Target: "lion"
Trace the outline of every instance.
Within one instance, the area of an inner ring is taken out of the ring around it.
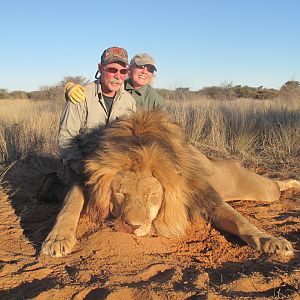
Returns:
[[[171,120],[167,113],[156,110],[140,112],[114,121],[103,129],[94,131],[82,140],[82,149],[85,154],[85,181],[75,183],[66,196],[53,228],[42,245],[41,254],[48,254],[54,257],[60,257],[70,253],[76,242],[76,229],[83,208],[93,221],[102,222],[110,216],[120,220],[130,228],[132,233],[137,236],[145,236],[152,233],[170,238],[184,235],[188,226],[199,218],[205,219],[216,227],[239,237],[250,246],[261,251],[287,256],[293,254],[292,245],[284,238],[272,236],[260,230],[227,203],[230,200],[239,200],[274,201],[280,198],[280,188],[278,183],[250,172],[234,160],[210,158],[201,153],[189,143],[182,127]],[[281,189],[285,188],[286,184],[282,184]]]

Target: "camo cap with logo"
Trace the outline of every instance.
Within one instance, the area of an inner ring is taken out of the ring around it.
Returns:
[[[138,66],[148,65],[152,65],[154,68],[156,72],[157,70],[157,69],[155,65],[155,60],[149,54],[145,53],[140,53],[142,54],[137,54],[131,59],[130,64],[130,65],[134,65],[134,64]]]
[[[110,47],[103,52],[101,56],[101,64],[104,65],[109,64],[115,62],[122,62],[128,65],[128,56],[127,52],[124,48],[116,47]]]

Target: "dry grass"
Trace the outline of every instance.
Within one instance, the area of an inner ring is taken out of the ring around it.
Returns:
[[[231,157],[235,158],[247,165],[255,168],[259,166],[267,166],[272,169],[282,171],[286,168],[290,169],[299,166],[300,144],[300,103],[299,99],[294,101],[274,100],[270,101],[264,100],[243,99],[230,101],[217,101],[204,99],[185,100],[180,102],[168,101],[168,109],[180,123],[184,125],[187,133],[194,144],[207,154],[212,155]]]
[[[206,154],[236,158],[245,164],[254,168],[265,165],[274,170],[294,169],[299,166],[300,144],[300,101],[289,101],[279,100],[267,101],[243,99],[231,101],[217,101],[204,98],[196,98],[191,100],[184,99],[180,101],[168,100],[168,110],[175,119],[185,127],[190,140]],[[15,100],[0,100],[0,164],[8,164],[17,160],[30,160],[30,162],[38,165],[40,170],[44,168],[44,172],[59,167],[59,154],[57,144],[57,135],[60,112],[63,105],[56,102],[45,101]]]
[[[10,174],[18,181],[17,186],[19,187],[24,184],[31,185],[35,181],[40,181],[44,174],[54,170],[58,171],[59,174],[63,174],[63,168],[59,161],[59,153],[57,143],[57,136],[61,104],[47,101],[13,100],[0,100],[0,171],[7,166],[12,166],[5,177],[11,181]],[[32,176],[36,180],[29,180]]]
[[[61,107],[55,107],[52,102],[40,101],[18,100],[2,100],[0,103],[0,158],[2,163],[6,161],[10,162],[21,158],[32,157],[38,158],[43,157],[58,156],[57,139],[57,134]]]

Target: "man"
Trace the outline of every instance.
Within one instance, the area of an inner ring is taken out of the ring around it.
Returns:
[[[133,96],[136,101],[137,109],[152,109],[156,108],[165,109],[165,100],[151,85],[154,78],[154,72],[157,71],[155,61],[150,55],[146,53],[141,54],[137,54],[132,58],[130,62],[129,73],[129,77],[125,81],[125,89]],[[66,88],[67,100],[69,100],[75,104],[84,101],[85,97],[85,88],[80,85],[70,82],[66,84]],[[97,71],[96,77],[98,73]]]
[[[101,57],[101,61],[98,65],[99,78],[85,86],[85,97],[83,101],[75,104],[67,100],[61,116],[58,140],[61,156],[64,164],[67,170],[69,183],[78,180],[83,172],[83,155],[79,146],[79,140],[92,129],[96,127],[103,126],[120,116],[130,114],[136,110],[136,103],[134,99],[128,92],[124,90],[124,81],[128,72],[128,56],[125,49],[117,47],[112,47],[105,50]],[[48,198],[56,198],[58,202],[61,198],[61,191],[58,196],[49,195],[49,188],[53,186],[53,194],[56,194],[57,178],[52,172],[45,179],[43,185],[38,192],[38,200],[42,202],[54,201]]]

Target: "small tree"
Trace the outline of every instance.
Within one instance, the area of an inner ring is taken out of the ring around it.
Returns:
[[[281,87],[280,91],[279,95],[280,93],[281,98],[283,98],[287,100],[292,100],[300,97],[300,85],[299,81],[291,80],[289,81],[288,81]]]
[[[300,88],[300,83],[299,81],[291,80],[289,81],[288,81],[280,88],[282,89],[289,88],[293,88],[295,89]]]
[[[0,99],[7,99],[9,94],[8,90],[6,89],[0,89]]]
[[[42,99],[49,100],[59,100],[64,98],[64,91],[63,87],[59,84],[58,85],[54,85],[50,86],[44,85],[40,86],[40,88]]]
[[[76,84],[86,85],[89,81],[84,77],[82,76],[65,76],[59,83],[60,86],[64,87],[67,82],[72,82]]]
[[[12,99],[28,99],[28,93],[24,91],[13,91],[9,93],[9,98]]]
[[[87,79],[81,76],[66,76],[68,77],[63,77],[63,79],[56,84],[49,86],[44,85],[40,87],[40,90],[42,99],[51,100],[57,100],[61,101],[64,97],[64,87],[67,82],[73,82],[77,84],[85,85],[89,82],[88,81]]]

